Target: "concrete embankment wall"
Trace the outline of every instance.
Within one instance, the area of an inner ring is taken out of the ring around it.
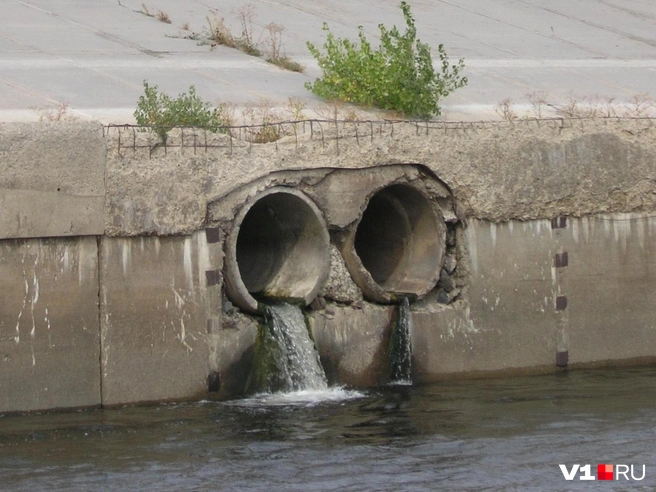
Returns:
[[[0,124],[0,412],[178,399],[237,396],[244,388],[258,319],[235,306],[225,291],[231,235],[245,204],[254,207],[275,187],[293,189],[315,206],[330,234],[316,259],[328,265],[306,314],[329,378],[342,383],[368,386],[385,381],[385,351],[395,313],[396,293],[416,285],[420,295],[412,304],[415,379],[421,381],[482,372],[556,370],[558,366],[656,360],[656,258],[656,131],[651,120],[553,120],[484,124],[298,123],[284,140],[267,144],[251,144],[236,132],[234,138],[189,130],[171,132],[166,146],[157,146],[154,135],[123,127],[105,128],[95,124]],[[415,217],[423,233],[404,232],[415,247],[406,254],[393,244],[385,251],[405,264],[406,276],[383,281],[387,263],[375,264],[380,242],[394,242],[392,235],[358,239],[357,230],[403,229],[385,222],[388,209],[393,217]],[[274,216],[294,208],[283,195],[263,208]],[[428,266],[411,269],[418,258]]]

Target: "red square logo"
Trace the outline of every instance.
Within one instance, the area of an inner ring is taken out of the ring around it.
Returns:
[[[613,464],[598,464],[597,471],[597,480],[614,480],[613,468]]]

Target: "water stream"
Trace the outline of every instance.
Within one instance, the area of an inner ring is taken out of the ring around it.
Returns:
[[[253,368],[246,387],[249,392],[259,392],[272,393],[277,392],[324,391],[328,389],[327,380],[313,341],[310,335],[303,313],[299,307],[291,304],[284,303],[276,305],[262,305],[261,309],[264,316],[264,322],[260,324]]]
[[[412,384],[412,346],[411,342],[412,320],[408,297],[405,297],[402,301],[398,309],[398,317],[392,332],[390,340],[389,358],[390,366],[390,381],[397,384]]]

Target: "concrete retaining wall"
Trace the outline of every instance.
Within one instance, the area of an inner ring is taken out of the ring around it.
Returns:
[[[97,405],[101,403],[100,379],[100,335],[98,285],[98,251],[95,237],[48,239],[0,240],[0,410],[33,410],[58,407],[73,407]]]
[[[211,305],[205,276],[211,265],[205,232],[201,231],[190,236],[123,238],[102,238],[100,247],[102,374],[102,402],[107,405],[132,402],[187,398],[205,395],[209,363],[208,322]]]
[[[103,235],[105,227],[105,195],[106,148],[102,126],[95,124],[63,125],[51,124],[0,124],[0,216],[0,238],[22,238]]]
[[[312,199],[326,219],[332,241],[329,279],[307,313],[329,379],[345,384],[372,385],[386,380],[385,351],[396,309],[370,301],[354,281],[340,253],[373,193],[395,182],[413,186],[433,202],[448,225],[445,265],[436,288],[412,306],[415,379],[421,381],[493,371],[544,371],[568,365],[653,361],[656,357],[656,306],[653,292],[656,242],[656,134],[651,120],[554,120],[486,124],[332,123],[298,123],[297,136],[262,145],[191,130],[172,132],[166,148],[156,146],[153,136],[127,128],[105,128],[95,124],[0,125],[0,395],[0,412],[207,397],[238,396],[248,371],[256,329],[255,320],[234,308],[223,294],[223,245],[243,202],[274,186],[293,187]]]
[[[656,362],[656,307],[653,289],[656,239],[656,214],[601,214],[597,216],[565,219],[562,228],[552,229],[551,221],[511,222],[500,224],[473,220],[465,232],[469,260],[468,303],[437,308],[430,304],[417,308],[414,319],[417,326],[414,341],[418,351],[415,355],[419,377],[424,380],[438,379],[449,373],[515,369],[552,370],[557,365],[607,365],[620,361],[650,363]]]

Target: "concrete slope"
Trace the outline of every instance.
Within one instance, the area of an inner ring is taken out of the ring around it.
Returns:
[[[305,42],[323,43],[322,23],[327,21],[335,35],[355,38],[359,24],[372,39],[377,38],[377,23],[402,25],[403,21],[397,0],[308,2],[297,0],[252,0],[252,37],[265,52],[269,43],[266,25],[273,22],[284,26],[283,42],[286,54],[306,66],[305,74],[292,73],[230,48],[210,46],[199,42],[207,28],[207,15],[221,17],[235,35],[241,32],[239,12],[247,5],[240,1],[108,0],[4,0],[0,6],[0,121],[39,119],[39,113],[32,109],[70,105],[69,113],[82,118],[97,118],[107,123],[130,122],[144,79],[173,95],[195,85],[200,96],[213,103],[229,102],[239,107],[262,104],[283,108],[289,97],[298,98],[310,107],[320,106],[323,102],[306,91],[303,84],[319,75],[319,70],[306,49]],[[643,0],[496,0],[438,0],[431,2],[411,2],[421,39],[435,47],[442,42],[453,60],[464,56],[470,85],[445,99],[445,119],[480,119],[498,117],[498,102],[508,98],[515,104],[509,109],[521,116],[526,111],[535,112],[527,94],[539,93],[541,113],[554,114],[553,106],[566,106],[573,98],[584,105],[597,106],[601,112],[635,110],[630,101],[639,94],[654,93],[652,80],[656,72],[656,3]],[[160,12],[168,16],[170,24],[157,20]]]

